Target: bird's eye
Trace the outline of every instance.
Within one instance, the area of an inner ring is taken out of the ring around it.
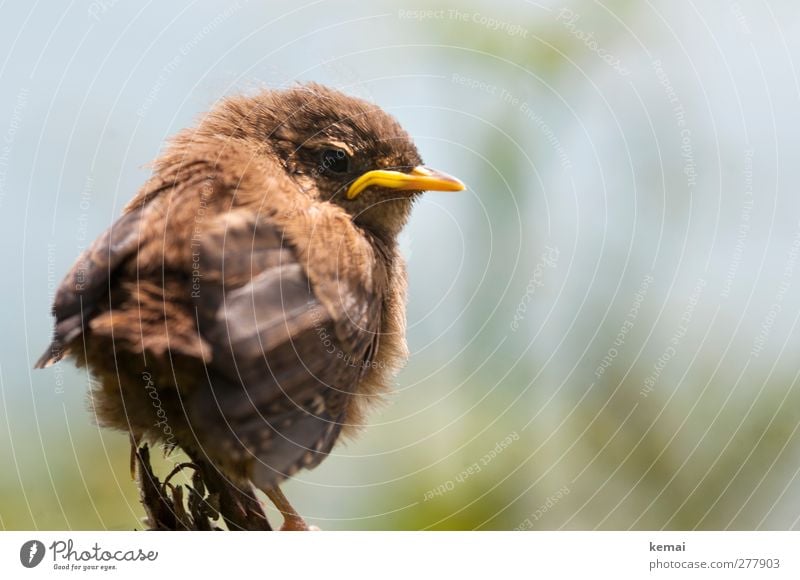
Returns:
[[[349,170],[349,158],[347,154],[344,150],[336,148],[327,148],[321,151],[320,163],[323,170],[335,173],[347,173]]]

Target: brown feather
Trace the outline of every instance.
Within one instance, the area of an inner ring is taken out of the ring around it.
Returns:
[[[154,166],[153,175],[124,210],[123,216],[80,257],[59,288],[54,305],[56,328],[53,344],[37,365],[49,364],[66,353],[89,366],[97,380],[92,400],[101,422],[145,440],[173,442],[212,461],[231,477],[269,489],[301,467],[316,466],[342,434],[354,434],[390,387],[391,378],[405,360],[405,269],[394,239],[407,219],[414,195],[387,196],[387,192],[366,192],[350,205],[341,196],[341,183],[312,174],[303,144],[334,139],[369,157],[375,167],[414,166],[421,162],[415,148],[397,122],[375,106],[314,84],[290,90],[229,99],[201,120],[197,128],[180,132]]]

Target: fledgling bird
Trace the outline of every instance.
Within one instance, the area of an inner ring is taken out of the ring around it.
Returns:
[[[405,338],[406,269],[397,247],[397,236],[407,221],[414,200],[425,190],[459,191],[465,188],[459,180],[424,166],[412,141],[395,119],[374,105],[315,83],[225,99],[192,128],[179,133],[154,164],[153,175],[124,210],[123,215],[80,256],[59,287],[52,310],[56,320],[53,343],[35,366],[45,367],[68,355],[91,370],[97,381],[91,398],[101,424],[129,432],[135,442],[148,441],[180,446],[194,460],[207,462],[242,490],[251,484],[264,491],[285,515],[284,529],[305,529],[305,523],[279,491],[279,484],[302,468],[316,467],[342,435],[352,434],[363,424],[366,411],[386,393],[390,379],[407,357]]]

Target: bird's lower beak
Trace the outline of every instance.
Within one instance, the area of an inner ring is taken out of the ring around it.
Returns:
[[[347,198],[352,200],[368,187],[378,186],[396,190],[431,191],[460,191],[466,189],[464,184],[455,177],[421,165],[414,168],[408,173],[389,170],[375,170],[367,172],[362,175],[351,184],[346,193]]]

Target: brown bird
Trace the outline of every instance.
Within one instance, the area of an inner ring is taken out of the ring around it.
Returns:
[[[124,210],[123,215],[80,256],[59,287],[52,310],[56,320],[53,343],[35,366],[45,367],[68,355],[93,372],[92,403],[102,425],[129,432],[134,440],[182,447],[193,460],[205,462],[242,490],[252,484],[265,492],[285,516],[284,529],[306,529],[305,523],[279,491],[278,485],[300,469],[318,466],[341,436],[351,435],[364,424],[365,414],[387,391],[390,379],[406,359],[405,326],[406,272],[395,238],[408,220],[414,199],[424,190],[458,191],[465,188],[459,180],[424,166],[414,144],[395,119],[376,106],[317,84],[225,99],[191,129],[180,132],[154,164],[153,175]]]

